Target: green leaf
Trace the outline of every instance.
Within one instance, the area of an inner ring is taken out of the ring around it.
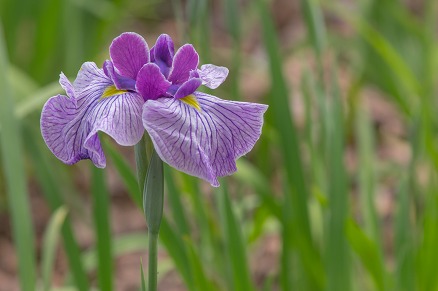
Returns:
[[[377,290],[384,290],[384,278],[385,271],[383,267],[378,247],[375,242],[370,239],[366,235],[356,224],[353,220],[349,220],[346,225],[346,234],[350,244],[355,253],[359,256],[360,260],[372,277],[377,288]]]
[[[67,210],[65,207],[61,207],[53,213],[45,232],[43,240],[42,263],[42,268],[43,286],[44,290],[50,290],[54,262],[56,249],[61,228],[64,222],[67,215]]]
[[[3,126],[1,134],[0,143],[3,167],[7,185],[7,192],[12,224],[13,237],[17,252],[20,284],[23,291],[34,291],[36,282],[35,248],[31,214],[26,185],[27,183],[24,164],[21,131],[21,125],[14,113],[15,109],[13,93],[6,78],[0,77],[0,86],[2,93],[0,100],[0,122]],[[2,27],[0,23],[0,69],[3,73],[4,77],[9,73],[9,65],[7,59],[6,46],[4,42]]]
[[[113,279],[113,267],[111,237],[109,219],[110,219],[109,210],[110,205],[109,194],[106,187],[103,169],[98,169],[92,164],[91,164],[93,176],[92,183],[93,213],[94,224],[95,228],[98,257],[98,282],[101,290],[111,291],[113,288],[112,277]]]
[[[226,184],[223,179],[221,182],[221,187],[214,193],[218,204],[223,236],[224,243],[226,247],[227,256],[230,264],[231,274],[234,290],[254,290],[254,286],[251,280],[249,268],[246,257],[246,246],[242,237],[242,233],[240,227],[241,224],[233,211]]]
[[[141,266],[140,270],[141,274],[141,289],[142,291],[146,291],[146,285],[144,277],[144,274],[142,260],[141,262]]]
[[[142,193],[139,189],[139,184],[130,166],[120,153],[115,149],[114,145],[109,142],[106,138],[104,142],[105,149],[105,153],[107,153],[112,160],[116,169],[121,177],[123,182],[126,187],[131,198],[138,207],[142,209]]]
[[[33,161],[36,176],[43,190],[42,194],[53,212],[64,204],[62,195],[67,191],[65,190],[73,187],[65,177],[62,166],[57,160],[56,163],[49,163],[48,155],[54,159],[51,153],[43,143],[39,131],[27,124],[25,125],[25,144]],[[68,258],[69,266],[74,278],[77,289],[81,291],[89,291],[89,285],[86,273],[80,259],[81,251],[75,238],[69,218],[67,217],[62,228],[62,233],[64,245],[64,249]]]

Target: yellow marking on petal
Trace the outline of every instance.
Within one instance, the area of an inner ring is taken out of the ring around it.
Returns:
[[[123,94],[129,91],[125,90],[120,90],[115,87],[115,85],[110,85],[112,86],[108,86],[104,91],[101,97],[101,99],[111,97],[117,95]]]
[[[180,99],[180,100],[189,105],[193,107],[199,111],[201,111],[201,107],[196,98],[196,96],[192,95],[188,95],[188,96],[181,98]]]

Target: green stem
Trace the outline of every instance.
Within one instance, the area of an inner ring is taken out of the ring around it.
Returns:
[[[148,236],[149,247],[148,266],[148,291],[153,291],[157,290],[157,256],[158,252],[157,251],[158,233],[152,233],[149,229]]]
[[[148,226],[149,253],[148,260],[148,291],[157,291],[157,249],[158,237],[163,211],[164,187],[163,163],[154,149],[152,153],[150,161],[151,162],[147,163],[147,155],[146,150],[147,146],[144,141],[143,138],[135,147],[135,151],[137,166],[137,170],[140,187],[143,185],[143,206],[146,219]],[[143,173],[145,168],[148,168],[147,173]]]

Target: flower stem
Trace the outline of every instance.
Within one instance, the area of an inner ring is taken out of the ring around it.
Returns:
[[[148,260],[148,291],[157,291],[157,249],[158,237],[163,211],[164,187],[163,163],[154,149],[148,164],[147,159],[146,147],[143,138],[135,148],[138,176],[140,187],[143,182],[143,204],[144,212],[148,226],[149,253]],[[148,168],[147,173],[143,174],[146,167]]]
[[[158,233],[155,234],[150,231],[148,233],[149,252],[148,261],[148,291],[153,291],[157,290],[157,251]]]

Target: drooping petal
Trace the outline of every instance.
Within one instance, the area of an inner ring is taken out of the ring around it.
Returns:
[[[166,78],[169,76],[170,69],[172,66],[172,62],[174,55],[174,45],[172,40],[169,35],[165,34],[161,34],[157,40],[156,44],[151,50],[151,62],[156,63],[159,67],[161,71]]]
[[[58,95],[49,99],[44,106],[42,111],[40,125],[43,138],[48,147],[55,156],[63,162],[70,165],[75,163],[83,159],[91,159],[96,166],[101,168],[105,167],[106,161],[104,154],[98,139],[93,146],[92,150],[85,149],[83,144],[87,136],[87,125],[82,121],[84,116],[85,111],[78,112],[76,105],[72,99],[62,95]]]
[[[157,65],[152,63],[147,63],[149,64],[144,65],[138,74],[136,86],[136,91],[140,93],[144,100],[154,100],[160,97],[165,96],[167,90],[172,83],[168,82],[160,71],[160,69]]]
[[[197,78],[193,78],[191,79],[190,79],[181,85],[176,92],[174,96],[175,99],[179,99],[187,96],[193,93],[200,87],[202,83],[201,79]]]
[[[260,136],[263,123],[263,114],[268,109],[266,105],[252,103],[228,101],[203,93],[194,92],[201,109],[200,111],[178,99],[162,98],[145,102],[143,109],[143,124],[151,137],[157,152],[163,161],[176,168],[191,175],[203,178],[214,186],[219,186],[218,177],[229,175],[236,171],[235,160],[251,150]]]
[[[107,59],[104,63],[103,68],[105,75],[109,77],[113,82],[115,86],[118,90],[134,90],[135,88],[135,80],[130,78],[124,77],[118,74],[115,70],[114,66],[112,62],[108,60]]]
[[[112,86],[112,81],[104,74],[103,70],[97,68],[94,63],[86,63],[82,67],[73,86],[75,90],[76,100],[60,95],[51,98],[44,106],[41,117],[41,129],[44,140],[51,151],[62,161],[67,164],[73,164],[83,159],[91,159],[97,167],[105,167],[106,161],[97,133],[99,131],[104,131],[114,138],[120,145],[133,145],[140,140],[144,130],[141,123],[141,107],[144,101],[137,93],[126,93],[102,99],[103,92],[108,86]]]
[[[221,84],[224,82],[228,75],[229,71],[226,67],[217,66],[210,64],[206,64],[201,66],[200,70],[198,70],[199,76],[202,80],[202,84],[208,87],[208,88],[215,89]]]
[[[190,75],[191,71],[196,69],[198,65],[199,61],[199,55],[191,44],[186,44],[178,49],[174,57],[171,71],[168,79],[174,84],[181,84],[188,80]]]
[[[110,53],[111,59],[113,63],[119,74],[125,77],[130,78],[135,80],[139,71],[143,65],[149,62],[149,49],[147,44],[143,37],[136,33],[130,32],[126,32],[115,38],[110,46]]]

